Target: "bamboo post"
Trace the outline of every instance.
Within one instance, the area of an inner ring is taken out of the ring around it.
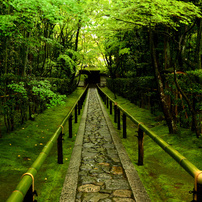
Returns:
[[[117,123],[117,104],[115,102],[114,107],[114,122]]]
[[[81,106],[80,101],[78,101],[78,115],[80,115],[80,109],[81,107],[80,108],[80,104]]]
[[[58,156],[58,164],[63,164],[63,148],[62,144],[63,136],[63,128],[59,136],[58,137],[57,142]]]
[[[105,94],[103,94],[104,100],[103,100],[106,106],[107,101],[107,97],[108,98]]]
[[[127,138],[126,127],[126,115],[124,113],[122,119],[123,117],[123,138]]]
[[[117,108],[117,117],[118,121],[117,119],[118,130],[121,130],[120,117],[120,110],[121,109]]]
[[[202,200],[202,171],[198,171],[195,175],[195,185],[194,189],[195,189],[193,193],[194,193],[194,201],[201,202]]]
[[[75,123],[77,123],[77,103],[75,106]]]
[[[112,114],[112,101],[110,99],[110,114]]]
[[[33,202],[34,200],[33,188],[32,185],[31,185],[26,194],[23,201],[24,202],[28,201]]]
[[[69,118],[69,138],[72,138],[72,113]]]
[[[197,202],[201,202],[202,200],[202,184],[197,183]]]
[[[139,125],[138,128],[138,165],[143,165],[144,151],[143,142],[144,134],[143,130],[139,128]]]

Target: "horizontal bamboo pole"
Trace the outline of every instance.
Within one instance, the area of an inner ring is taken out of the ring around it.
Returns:
[[[88,88],[88,86],[87,86],[84,91],[79,97],[69,112],[63,120],[60,125],[56,131],[44,147],[41,152],[37,158],[31,166],[23,176],[21,180],[15,189],[7,200],[7,202],[22,202],[26,194],[33,182],[32,180],[32,176],[34,178],[39,170],[52,149],[53,145],[56,141],[68,119],[72,113],[75,107]]]
[[[200,174],[202,171],[195,166],[176,150],[173,148],[161,138],[158,136],[152,131],[136,119],[130,114],[126,111],[120,106],[111,98],[105,93],[97,86],[108,98],[110,100],[114,103],[116,103],[117,107],[129,118],[136,124],[150,137],[165,151],[177,162],[181,165],[180,166],[184,168],[191,176],[195,178],[197,177],[197,183],[201,184],[202,186],[202,174]]]

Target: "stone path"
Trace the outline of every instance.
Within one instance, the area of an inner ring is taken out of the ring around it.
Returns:
[[[134,190],[138,190],[142,193],[139,201],[143,202],[146,201],[150,201],[145,191],[140,190],[137,186],[133,184],[135,180],[139,184],[141,184],[139,178],[132,179],[132,183],[129,182],[128,177],[130,178],[130,172],[126,173],[127,168],[131,169],[133,166],[128,166],[129,159],[125,162],[126,168],[124,168],[119,156],[121,156],[118,152],[111,134],[110,128],[106,120],[103,108],[97,94],[97,90],[94,88],[90,88],[88,96],[88,105],[84,112],[85,126],[81,124],[80,128],[83,132],[81,137],[79,143],[75,143],[75,150],[72,154],[77,153],[76,157],[70,161],[70,167],[67,174],[61,195],[60,202],[66,201],[73,202],[73,201],[80,202],[129,202],[138,201]],[[122,147],[119,151],[123,151]],[[81,156],[78,156],[79,152]],[[142,186],[141,189],[145,189]],[[142,196],[145,197],[143,200]]]

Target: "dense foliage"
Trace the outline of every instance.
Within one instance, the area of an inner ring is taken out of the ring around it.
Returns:
[[[166,119],[158,113],[162,111],[162,110],[157,89],[157,86],[154,77],[137,77],[135,78],[125,78],[107,79],[107,85],[115,94],[120,95],[126,98],[140,107],[150,109],[152,114],[158,115],[162,119]],[[165,92],[168,101],[169,109],[172,113],[175,120],[181,126],[187,128],[191,127],[192,122],[190,110],[186,102],[182,99],[182,95],[178,91],[174,83],[173,74],[167,74],[165,77],[165,86],[167,86]],[[181,86],[184,92],[188,95],[195,110],[197,115],[197,123],[199,128],[201,128],[200,123],[202,119],[201,115],[202,105],[201,106],[202,100],[202,96],[201,82],[199,82],[202,71],[197,71],[198,73],[194,71],[189,71],[185,74],[178,74],[177,78],[178,78],[180,86]]]
[[[0,2],[0,92],[0,101],[1,107],[0,112],[4,118],[4,122],[8,131],[13,130],[15,125],[19,122],[23,123],[28,118],[33,119],[35,115],[42,111],[46,108],[61,103],[65,96],[57,94],[69,94],[75,89],[76,85],[75,76],[78,70],[78,66],[81,62],[82,58],[82,52],[78,51],[78,41],[81,25],[86,24],[86,16],[83,11],[82,2],[74,0],[30,0],[26,1],[18,0],[4,0]],[[28,109],[29,115],[26,114]]]
[[[190,112],[189,116],[192,121],[192,130],[196,131],[197,137],[200,137],[200,122],[197,114],[201,112],[199,107],[195,109],[195,102],[193,98],[197,93],[196,102],[200,103],[201,99],[201,93],[199,90],[202,85],[197,83],[200,79],[200,72],[202,65],[202,31],[201,0],[196,1],[156,0],[133,1],[127,0],[125,1],[110,1],[107,9],[98,14],[102,17],[102,23],[98,23],[97,30],[101,30],[104,26],[106,31],[102,48],[103,53],[109,73],[112,79],[121,77],[124,78],[130,78],[141,77],[154,76],[156,79],[158,98],[161,102],[162,110],[164,114],[170,133],[177,133],[176,114],[171,110],[171,101],[168,92],[172,94],[171,98],[176,96],[176,92],[168,88],[171,84],[173,89],[177,89],[179,97],[184,104],[188,106]],[[193,71],[191,72],[196,75],[197,79],[188,81],[190,88],[194,89],[197,84],[198,86],[195,90],[195,94],[191,93],[191,97],[189,90],[184,87],[187,80],[182,77],[176,76],[175,71],[180,72]],[[167,81],[167,74],[171,74],[171,80]],[[147,84],[149,88],[150,83]],[[127,87],[125,83],[123,85]]]
[[[191,85],[196,85],[200,79],[200,72],[202,65],[202,29],[201,0],[184,1],[172,0],[145,0],[141,1],[137,0],[133,1],[127,0],[107,0],[99,1],[89,0],[85,1],[81,0],[28,0],[25,2],[21,0],[3,0],[0,4],[0,75],[12,74],[23,77],[47,77],[49,81],[55,78],[68,79],[68,88],[73,88],[75,78],[79,68],[81,69],[90,66],[106,66],[108,71],[109,76],[113,79],[118,78],[131,78],[130,84],[137,77],[155,77],[158,96],[170,133],[177,133],[177,127],[175,119],[176,115],[170,110],[171,102],[169,96],[172,98],[176,96],[176,93],[170,89],[169,84],[178,91],[179,99],[188,106],[192,122],[192,130],[195,130],[198,138],[200,131],[197,115],[200,106],[195,110],[193,105],[195,93],[200,95],[200,92],[191,93],[183,87],[183,79],[175,74],[176,71],[186,72],[191,71],[196,76],[198,80],[192,80]],[[64,86],[55,81],[54,88],[58,89],[60,93],[64,93]],[[174,73],[174,77],[167,83],[167,75]],[[3,89],[1,93],[3,96],[7,94],[7,90]],[[24,80],[20,79],[15,85],[23,85],[18,83]],[[201,102],[198,95],[195,102]],[[149,84],[148,82],[148,88],[154,88]]]
[[[4,118],[4,122],[7,129],[7,131],[14,130],[14,128],[20,124],[22,124],[29,119],[34,120],[37,114],[41,113],[47,108],[58,105],[59,104],[63,104],[67,94],[69,94],[76,88],[76,84],[69,86],[68,79],[45,79],[34,78],[16,76],[12,74],[6,74],[1,76],[0,89],[0,104],[1,108],[0,113]],[[63,95],[58,94],[60,91]]]

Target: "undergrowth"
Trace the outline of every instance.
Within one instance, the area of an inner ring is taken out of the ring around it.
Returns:
[[[27,121],[24,125],[13,132],[9,133],[2,133],[2,137],[0,140],[0,154],[1,152],[0,161],[0,201],[5,201],[16,187],[20,180],[23,173],[25,173],[35,160],[47,142],[57,129],[63,119],[68,113],[84,89],[82,88],[77,88],[71,95],[67,96],[65,104],[45,110],[43,113],[38,115],[34,121]],[[64,164],[57,164],[57,143],[55,143],[50,153],[35,178],[35,189],[39,195],[36,198],[38,202],[51,201],[59,201],[60,195],[70,159],[80,121],[81,115],[78,118],[78,123],[73,125],[73,139],[68,138],[68,122],[64,128],[64,132],[65,134],[63,144],[63,156]]]
[[[192,201],[193,197],[189,192],[193,190],[194,184],[194,179],[174,160],[147,135],[144,136],[144,166],[138,166],[138,150],[137,133],[138,127],[127,118],[127,139],[122,139],[122,131],[117,131],[121,138],[122,142],[144,185],[152,201],[162,201],[173,202]],[[194,133],[187,129],[179,128],[179,134],[170,134],[164,120],[157,120],[155,116],[151,114],[149,110],[140,108],[129,101],[119,96],[118,95],[116,100],[113,93],[107,88],[102,89],[106,93],[134,117],[139,121],[143,123],[184,156],[199,169],[202,169],[202,138],[197,139]],[[113,122],[114,118],[113,113],[110,117],[115,127],[118,125]]]

